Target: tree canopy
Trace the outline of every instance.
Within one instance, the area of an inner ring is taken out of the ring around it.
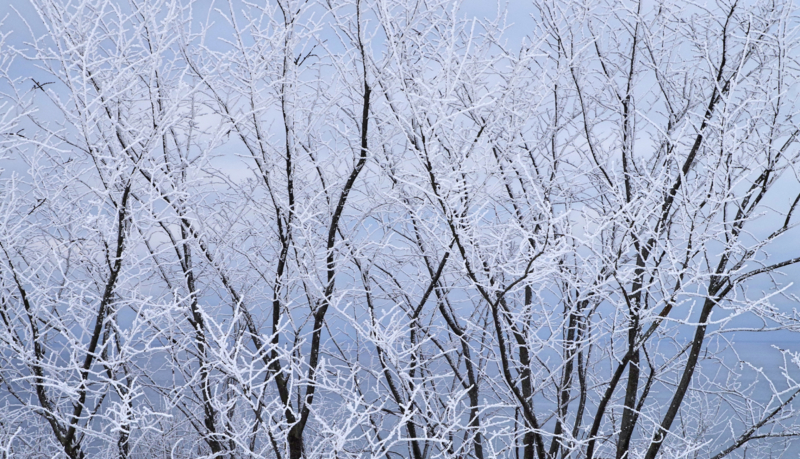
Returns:
[[[800,254],[797,208],[800,197],[799,157],[800,17],[793,1],[710,2],[533,0],[525,6],[531,29],[522,31],[501,4],[488,15],[453,0],[268,0],[264,2],[167,0],[30,0],[32,8],[12,13],[0,26],[0,453],[3,458],[462,458],[587,459],[770,457],[788,452],[799,433],[800,347],[796,346],[800,322],[791,288]]]

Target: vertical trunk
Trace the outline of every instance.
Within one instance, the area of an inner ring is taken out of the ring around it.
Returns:
[[[629,350],[631,357],[628,367],[628,379],[626,389],[623,413],[621,423],[619,438],[617,445],[616,459],[622,459],[627,458],[630,442],[637,419],[635,408],[637,398],[640,373],[639,363],[640,359],[640,353],[638,349],[634,349],[636,332],[633,328],[629,331]]]
[[[520,359],[520,364],[523,366],[521,382],[522,390],[522,396],[527,403],[530,403],[533,394],[530,367],[530,357],[526,346],[521,346],[519,351]],[[526,432],[523,438],[523,459],[534,459],[535,443],[535,434],[530,430],[535,427],[526,421]]]
[[[297,423],[290,431],[288,436],[289,452],[289,459],[301,459],[303,452],[304,448],[302,434],[302,430],[297,428],[296,429]]]
[[[521,378],[522,394],[524,401],[532,407],[533,386],[530,368],[531,360],[526,343],[523,337],[517,333],[515,333],[519,351],[520,364],[522,368]],[[524,459],[534,459],[534,453],[537,447],[539,447],[539,455],[543,457],[543,449],[541,445],[541,440],[532,429],[538,429],[538,426],[532,425],[528,422],[526,425],[526,433],[523,438],[523,455]],[[530,286],[525,286],[525,305],[528,306],[532,303],[532,298],[533,294]]]
[[[553,437],[548,454],[550,458],[555,458],[561,445],[561,441],[560,437],[564,432],[563,426],[567,413],[573,379],[574,361],[577,348],[576,342],[580,337],[576,312],[569,313],[567,334],[564,347],[565,347],[564,358],[565,363],[558,398],[558,409],[556,423],[553,433]]]
[[[198,303],[190,247],[185,243],[180,247],[175,248],[182,257],[181,263],[190,297],[190,309],[192,316],[191,324],[195,330],[195,338],[197,350],[204,417],[203,421],[206,431],[204,436],[206,442],[214,455],[222,452],[223,448],[216,431],[216,424],[217,412],[213,405],[213,398],[210,385],[210,373],[208,368],[204,319]],[[188,239],[187,222],[182,216],[181,236],[184,241]]]

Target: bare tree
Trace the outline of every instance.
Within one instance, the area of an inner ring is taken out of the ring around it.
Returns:
[[[794,212],[800,199],[797,114],[799,18],[792,2],[715,3],[534,1],[527,7],[534,26],[519,43],[517,19],[498,7],[494,16],[475,16],[469,5],[448,1],[332,0],[210,3],[185,0],[31,0],[37,16],[5,20],[0,65],[0,194],[0,452],[4,457],[237,458],[395,457],[430,458],[563,458],[754,457],[789,451],[797,434],[800,354],[789,345],[799,327],[788,278],[800,255],[790,242],[797,230]]]

